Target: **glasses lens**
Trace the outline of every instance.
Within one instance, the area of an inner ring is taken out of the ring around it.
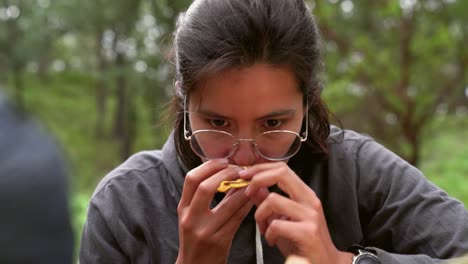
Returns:
[[[299,135],[291,131],[270,131],[261,134],[256,137],[255,140],[257,147],[258,152],[264,157],[271,160],[280,160],[287,159],[295,155],[299,149],[301,144],[301,140]]]
[[[222,131],[201,130],[194,132],[190,141],[191,146],[194,152],[199,156],[208,159],[213,159],[226,158],[231,154],[234,149],[234,144],[236,143],[236,139],[231,135]]]

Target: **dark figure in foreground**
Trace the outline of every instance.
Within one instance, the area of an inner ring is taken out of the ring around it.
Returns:
[[[73,251],[73,237],[68,208],[66,167],[55,142],[41,127],[37,122],[15,109],[0,92],[0,264],[29,264],[33,263],[56,264],[63,264],[72,263]]]

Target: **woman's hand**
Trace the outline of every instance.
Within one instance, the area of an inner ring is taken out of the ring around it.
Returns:
[[[223,200],[214,208],[210,210],[210,205],[221,181],[226,180],[233,180],[239,178],[238,173],[240,169],[236,166],[229,166],[226,160],[211,160],[190,171],[186,176],[183,189],[181,200],[178,206],[179,226],[179,240],[180,248],[177,263],[226,263],[230,248],[235,234],[241,223],[253,206],[253,202],[244,194],[244,189],[240,190],[232,190],[228,192]]]
[[[304,257],[311,263],[330,264],[351,264],[353,254],[337,250],[332,241],[330,236],[320,200],[312,189],[305,184],[284,162],[275,162],[256,165],[240,173],[242,178],[251,181],[245,192],[255,203],[258,207],[255,214],[255,218],[259,226],[260,231],[265,237],[270,246],[276,245],[285,257],[292,254]],[[270,193],[267,188],[276,184],[289,197],[285,197],[275,193]]]

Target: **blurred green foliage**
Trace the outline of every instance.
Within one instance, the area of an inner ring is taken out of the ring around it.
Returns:
[[[461,200],[468,207],[468,146],[466,145],[468,133],[468,118],[461,116],[452,116],[450,117],[441,117],[437,118],[432,126],[431,131],[425,135],[426,143],[423,148],[423,157],[420,168],[430,180],[453,196]]]

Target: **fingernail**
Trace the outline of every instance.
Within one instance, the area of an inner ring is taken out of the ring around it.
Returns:
[[[237,167],[240,169],[238,173],[239,173],[239,177],[240,175],[241,177],[246,175],[247,173],[247,171],[246,170],[241,168],[242,167]]]
[[[251,191],[250,188],[251,190],[250,186],[247,186],[244,192],[246,196],[250,196],[249,195]]]
[[[228,164],[229,163],[228,159],[219,159],[219,162],[222,164]]]

